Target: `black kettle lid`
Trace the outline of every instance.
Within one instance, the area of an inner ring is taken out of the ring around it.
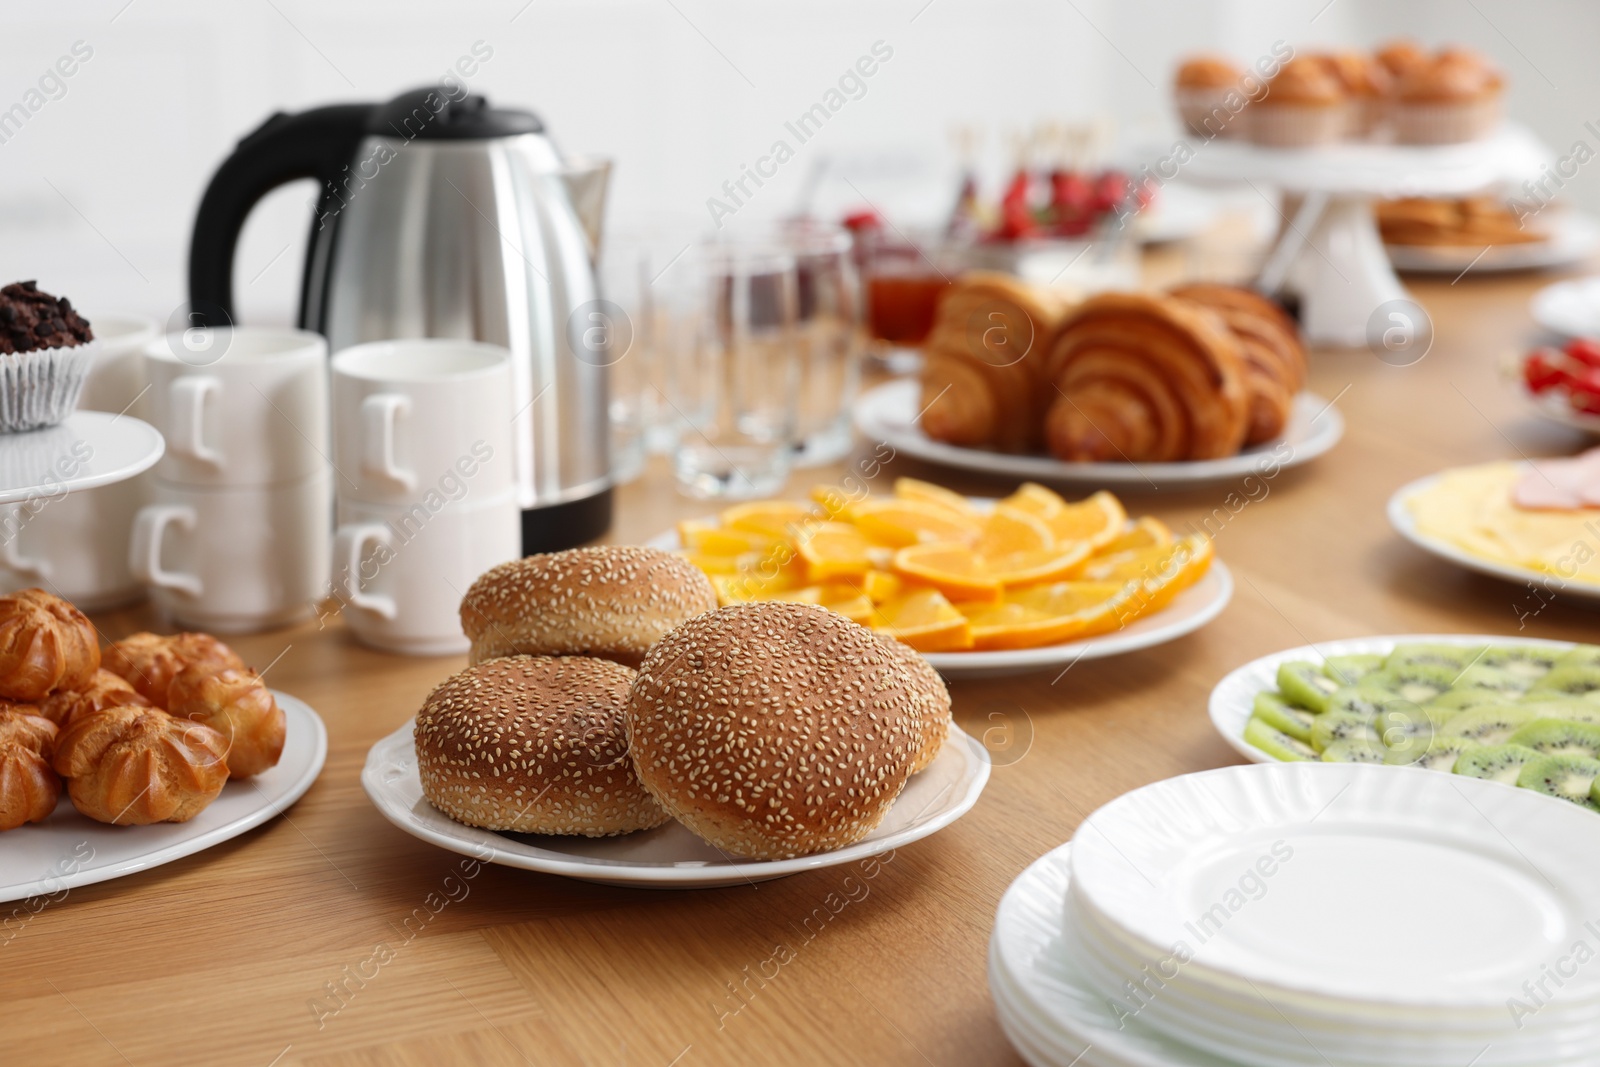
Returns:
[[[474,140],[543,132],[544,128],[539,118],[530,112],[512,109],[492,108],[484,96],[459,92],[453,94],[439,84],[407,91],[372,109],[365,132],[370,135],[403,139]]]

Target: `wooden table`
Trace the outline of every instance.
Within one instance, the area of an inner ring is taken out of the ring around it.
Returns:
[[[1205,716],[1207,692],[1228,669],[1267,652],[1322,639],[1402,631],[1479,631],[1594,640],[1596,615],[1559,596],[1519,628],[1519,616],[1538,606],[1526,589],[1469,574],[1415,551],[1390,531],[1382,508],[1396,486],[1447,465],[1577,450],[1580,436],[1536,419],[1498,381],[1497,362],[1532,336],[1526,301],[1546,277],[1467,277],[1414,285],[1438,326],[1432,353],[1414,367],[1389,367],[1366,351],[1316,353],[1311,388],[1338,401],[1350,430],[1328,457],[1256,485],[1128,497],[1130,511],[1155,513],[1177,529],[1210,517],[1218,552],[1239,578],[1233,605],[1204,631],[1157,649],[1020,679],[953,684],[956,718],[967,731],[992,739],[998,765],[975,811],[948,829],[892,856],[873,879],[846,884],[847,870],[827,870],[754,886],[682,893],[613,889],[487,865],[463,880],[459,859],[399,832],[373,810],[357,781],[369,746],[401,725],[462,659],[403,659],[359,648],[337,622],[237,640],[249,662],[274,665],[269,680],[320,710],[332,739],[322,779],[282,818],[205,853],[134,876],[76,890],[38,913],[0,949],[0,1063],[252,1065],[515,1064],[1018,1064],[992,1013],[984,972],[993,912],[1006,885],[1034,858],[1068,839],[1087,813],[1123,792],[1161,778],[1236,762]],[[615,540],[638,541],[706,507],[678,497],[661,466],[621,492]],[[1010,489],[894,459],[878,480],[905,473],[992,495]],[[142,611],[98,619],[113,638],[151,624]],[[844,466],[796,475],[791,492],[843,475]],[[801,925],[829,901],[847,901],[825,924]]]

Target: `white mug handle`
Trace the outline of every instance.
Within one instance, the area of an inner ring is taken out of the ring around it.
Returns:
[[[172,451],[218,468],[223,466],[225,459],[223,453],[205,444],[204,435],[204,415],[206,399],[209,395],[220,394],[223,383],[214,376],[190,375],[178,378],[171,383],[169,393],[172,416],[171,432],[167,444]]]
[[[368,543],[390,545],[390,531],[385,525],[374,523],[359,523],[341,526],[336,532],[334,548],[335,567],[343,566],[342,571],[336,573],[336,594],[342,602],[374,613],[388,621],[394,620],[399,612],[394,597],[362,591],[360,571],[364,549]]]
[[[23,555],[20,548],[21,516],[22,505],[12,504],[0,509],[0,534],[4,539],[0,543],[0,567],[20,575],[30,576],[45,582],[51,581],[52,565],[44,558],[32,559]]]
[[[130,540],[129,559],[130,570],[136,580],[152,586],[175,590],[198,598],[203,592],[203,582],[197,575],[164,570],[161,565],[161,550],[166,528],[174,522],[187,531],[193,531],[197,523],[197,515],[192,507],[180,505],[151,505],[142,508],[136,516]]]
[[[400,466],[395,459],[395,433],[398,416],[409,415],[412,408],[411,398],[403,394],[381,393],[367,396],[360,405],[363,430],[362,468],[365,473],[394,482],[406,490],[415,489],[417,482],[414,473]]]

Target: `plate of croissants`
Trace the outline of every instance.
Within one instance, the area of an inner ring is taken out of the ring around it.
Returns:
[[[894,381],[864,392],[853,412],[860,433],[928,462],[1040,481],[1157,490],[1277,472],[1312,459],[1334,446],[1343,435],[1343,418],[1329,401],[1304,391],[1307,357],[1296,325],[1276,304],[1252,290],[1210,283],[1189,284],[1165,293],[1101,293],[1076,303],[1065,293],[999,273],[976,272],[962,276],[945,294],[926,343],[921,379]]]
[[[267,821],[303,795],[322,768],[328,747],[321,719],[304,703],[268,688],[231,648],[209,635],[137,633],[101,649],[96,628],[74,605],[41,589],[27,589],[0,598],[0,902],[44,895],[132,873],[201,851]]]
[[[698,888],[744,884],[846,863],[870,879],[886,854],[952,824],[975,804],[990,774],[986,748],[951,722],[950,696],[937,672],[912,648],[817,605],[772,601],[720,607],[710,578],[684,558],[650,547],[602,546],[527,557],[491,569],[468,590],[460,608],[471,664],[430,692],[414,720],[370,749],[361,783],[381,813],[403,831],[445,849],[494,863],[600,883],[656,888]]]

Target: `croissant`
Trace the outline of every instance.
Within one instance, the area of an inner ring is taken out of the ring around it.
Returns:
[[[1217,316],[1192,304],[1159,296],[1107,293],[1088,299],[1062,326],[1049,353],[1048,374],[1056,395],[1047,414],[1045,433],[1050,452],[1067,461],[1159,462],[1216,458],[1236,454],[1249,429],[1249,400],[1240,345]]]
[[[10,830],[29,822],[41,822],[55,810],[61,790],[61,780],[50,764],[57,739],[57,729],[54,723],[35,714],[25,705],[7,704],[0,708],[0,831]]]
[[[1239,342],[1245,363],[1245,382],[1249,395],[1250,417],[1244,444],[1251,445],[1281,437],[1287,427],[1295,396],[1305,384],[1307,358],[1295,324],[1274,302],[1251,290],[1218,284],[1197,283],[1170,290],[1170,296],[1207,306],[1219,314]]]
[[[226,762],[230,777],[241,778],[257,774],[277,765],[285,742],[286,719],[271,693],[253,670],[225,670],[214,674],[201,668],[189,668],[177,675],[168,688],[168,712],[175,717],[199,722],[217,731],[226,741]]]
[[[124,679],[108,670],[101,668],[95,672],[87,684],[79,689],[59,689],[43,700],[37,712],[61,727],[68,725],[73,716],[90,711],[98,711],[113,705],[151,706],[151,702],[140,694]]]
[[[188,667],[202,668],[213,673],[231,669],[242,670],[246,665],[233,650],[216,638],[204,633],[182,633],[168,637],[142,631],[115,643],[105,651],[104,668],[126,679],[139,694],[159,707],[167,707],[167,690],[172,678]]]
[[[922,378],[921,427],[933,439],[960,446],[1023,452],[1038,447],[1042,417],[1051,393],[1045,375],[1045,359],[1052,339],[1069,305],[1068,298],[1056,291],[1028,284],[1008,275],[980,272],[963,276],[944,293],[926,345]]]
[[[76,688],[86,683],[101,663],[96,631],[86,616],[70,603],[36,587],[0,597],[0,698],[35,703],[57,688]]]
[[[227,780],[226,739],[203,724],[178,720],[156,708],[118,705],[75,717],[57,738],[54,760],[55,772],[68,779],[68,794],[79,812],[97,821],[119,825],[142,825],[161,822],[184,822],[194,817],[215,799]]]

